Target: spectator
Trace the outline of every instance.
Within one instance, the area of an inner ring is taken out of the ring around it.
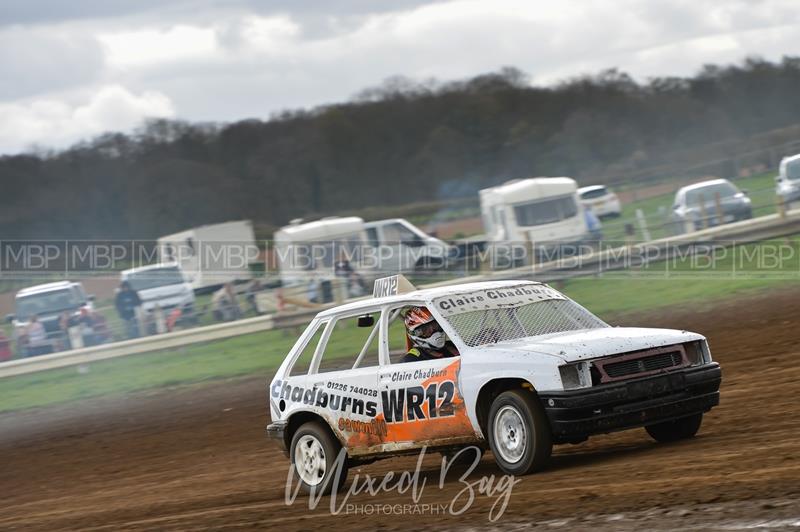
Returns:
[[[260,281],[258,279],[254,279],[248,287],[246,298],[247,303],[250,309],[256,314],[260,314],[258,307],[257,300],[257,295],[263,288]]]
[[[232,283],[227,283],[212,296],[213,314],[218,321],[230,321],[240,319],[242,314]]]
[[[0,330],[0,362],[10,360],[12,356],[9,339],[5,336],[2,330]]]
[[[52,348],[47,339],[47,333],[42,323],[38,320],[38,316],[34,314],[31,317],[26,329],[26,334],[28,341],[28,356],[36,356],[46,354],[52,352]]]
[[[362,277],[355,271],[351,271],[347,279],[347,288],[349,297],[359,297],[365,295],[367,292],[367,288],[365,283]]]
[[[84,307],[85,308],[81,308],[77,323],[80,328],[84,346],[87,347],[97,345],[94,320],[88,309]]]
[[[59,320],[59,328],[61,332],[62,349],[68,350],[72,348],[72,343],[70,337],[69,331],[71,327],[75,325],[74,321],[69,312],[65,311],[61,313]]]
[[[132,289],[128,281],[123,281],[116,295],[115,304],[120,317],[125,323],[128,338],[135,338],[139,336],[139,326],[136,314],[136,308],[141,306],[141,300],[136,291]]]

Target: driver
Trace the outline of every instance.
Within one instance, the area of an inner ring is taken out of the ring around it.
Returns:
[[[401,362],[411,362],[437,359],[458,356],[459,352],[455,345],[448,339],[446,334],[427,308],[423,307],[410,307],[403,316],[408,336],[414,345],[403,358]]]

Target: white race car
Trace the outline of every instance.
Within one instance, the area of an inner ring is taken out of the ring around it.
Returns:
[[[484,282],[416,290],[401,276],[376,280],[374,297],[320,312],[291,349],[268,388],[272,422],[266,430],[289,457],[303,489],[330,491],[336,478],[343,484],[347,466],[399,454],[414,453],[424,446],[446,453],[470,445],[491,449],[500,470],[517,476],[545,467],[554,444],[580,442],[595,434],[643,426],[657,442],[692,437],[699,429],[703,414],[718,404],[721,369],[712,359],[704,336],[678,330],[611,327],[572,300],[547,285],[529,281]],[[411,346],[402,317],[409,307],[427,307],[457,349],[459,355],[412,362],[401,362]]]

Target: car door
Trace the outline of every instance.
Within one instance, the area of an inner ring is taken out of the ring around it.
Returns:
[[[468,417],[458,378],[461,366],[460,356],[425,361],[403,362],[403,357],[408,349],[406,331],[401,313],[405,306],[396,306],[385,311],[382,316],[382,329],[385,333],[382,342],[383,350],[378,378],[378,383],[383,420],[386,427],[385,443],[387,448],[411,448],[426,445],[440,445],[473,442],[476,436]]]
[[[337,437],[351,455],[366,454],[376,450],[383,442],[385,428],[380,419],[380,407],[377,381],[379,344],[378,309],[335,317],[330,321],[320,342],[320,347],[307,377],[308,388],[312,390],[307,400],[314,410],[326,420]]]

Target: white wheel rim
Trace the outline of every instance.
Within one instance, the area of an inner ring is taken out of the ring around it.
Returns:
[[[519,462],[522,458],[526,448],[528,437],[524,422],[521,415],[516,408],[509,406],[503,406],[499,411],[495,417],[493,430],[496,447],[496,451],[505,462],[513,464]]]
[[[325,476],[327,468],[324,449],[322,445],[318,439],[311,435],[304,435],[298,441],[295,447],[294,456],[294,461],[295,469],[302,481],[311,486],[315,486],[322,482]]]

